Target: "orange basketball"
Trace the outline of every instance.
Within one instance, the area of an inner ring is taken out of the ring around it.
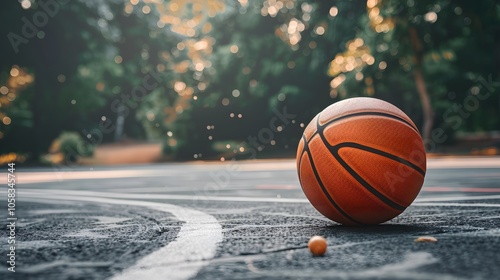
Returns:
[[[358,97],[344,100],[333,104],[315,116],[306,128],[298,145],[297,164],[299,179],[304,193],[313,206],[322,214],[332,220],[345,225],[374,225],[390,220],[403,212],[414,201],[422,186],[426,170],[426,157],[423,141],[416,126],[408,116],[392,104],[375,98]]]

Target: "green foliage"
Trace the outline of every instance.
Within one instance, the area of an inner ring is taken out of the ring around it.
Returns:
[[[374,96],[390,101],[404,110],[420,126],[423,121],[421,103],[418,97],[413,74],[416,56],[421,55],[424,78],[434,112],[434,127],[443,127],[451,137],[456,131],[500,130],[500,120],[498,113],[500,101],[499,87],[491,91],[487,100],[481,101],[480,106],[481,110],[474,109],[467,113],[467,117],[461,117],[460,123],[449,121],[449,110],[455,106],[463,106],[468,97],[479,88],[482,93],[488,90],[480,81],[482,76],[486,81],[490,77],[494,80],[500,78],[498,66],[499,55],[494,50],[499,47],[494,38],[498,32],[500,24],[498,15],[493,11],[500,6],[496,1],[482,1],[475,3],[468,1],[448,1],[444,0],[422,1],[383,1],[377,6],[383,18],[392,20],[395,24],[394,28],[387,32],[376,32],[370,22],[368,14],[361,15],[358,21],[365,26],[357,30],[353,37],[362,38],[376,60],[373,65],[364,67],[359,71],[365,79],[361,81],[355,78],[356,71],[346,74],[346,79],[340,90],[347,96],[367,95],[368,84],[366,78],[373,79]],[[422,47],[420,53],[414,53],[409,32],[409,28],[414,28]],[[387,65],[383,70],[380,66],[381,62]]]
[[[50,148],[49,152],[52,154],[61,154],[64,163],[73,163],[77,161],[81,157],[87,157],[93,155],[93,146],[86,142],[79,133],[75,132],[69,132],[65,131],[60,134],[53,142]]]
[[[499,88],[496,84],[489,97],[480,103],[480,110],[475,110],[459,123],[447,121],[444,115],[455,105],[463,105],[469,96],[491,90],[480,82],[480,78],[500,80],[498,35],[500,28],[500,5],[492,0],[470,2],[465,0],[377,1],[380,16],[393,22],[393,27],[380,33],[375,30],[365,1],[294,1],[292,5],[284,4],[276,14],[270,15],[267,8],[272,1],[248,1],[246,6],[237,1],[224,1],[225,11],[205,18],[192,36],[174,32],[170,23],[162,25],[160,12],[155,5],[169,6],[170,1],[140,2],[130,11],[125,13],[129,1],[68,1],[43,29],[44,39],[32,38],[16,53],[5,43],[0,53],[0,82],[4,85],[14,64],[35,76],[34,85],[25,88],[10,106],[0,110],[12,118],[12,125],[0,128],[4,132],[0,153],[12,151],[31,152],[32,156],[47,150],[52,140],[65,131],[88,131],[98,129],[102,118],[110,121],[116,130],[103,134],[102,139],[85,139],[81,141],[113,142],[119,119],[124,119],[123,134],[130,138],[165,141],[165,154],[180,159],[207,158],[221,153],[213,146],[245,142],[268,126],[276,111],[286,108],[288,112],[297,115],[295,120],[273,135],[274,144],[266,144],[263,152],[294,150],[305,125],[315,115],[330,104],[343,98],[368,95],[387,100],[402,108],[420,127],[424,121],[414,75],[416,55],[408,31],[414,27],[422,44],[422,67],[434,114],[434,127],[443,127],[450,136],[457,131],[481,131],[500,130],[499,106],[500,100]],[[360,37],[375,61],[340,73],[346,77],[338,87],[331,87],[331,62],[336,56],[350,51],[347,44]],[[23,23],[20,18],[31,18],[40,7],[24,10],[17,1],[1,1],[0,6],[0,34],[4,39],[10,31],[20,33]],[[131,98],[133,91],[144,86],[145,79],[151,71],[156,73],[154,84],[141,98]],[[208,39],[210,47],[194,55],[190,43]],[[175,90],[177,82],[182,82],[189,91]],[[205,24],[211,25],[211,31],[203,32],[199,30]],[[147,4],[152,12],[144,14],[141,8]],[[124,112],[117,109],[117,101],[125,105]],[[76,150],[79,140],[73,138],[70,142]],[[204,62],[202,70],[196,70],[195,63]],[[291,40],[294,32],[300,34],[300,40]]]

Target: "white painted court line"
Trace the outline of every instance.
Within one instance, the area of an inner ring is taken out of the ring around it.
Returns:
[[[149,194],[127,193],[116,193],[92,191],[73,191],[50,189],[45,189],[42,191],[58,194],[68,194],[89,196],[93,196],[132,199],[152,199],[175,200],[204,201],[217,201],[240,202],[269,202],[276,203],[274,202],[289,203],[309,203],[308,199],[294,198],[285,198],[263,197],[246,197],[224,196],[214,196],[192,195],[181,195],[159,194]],[[41,191],[40,189],[24,189],[18,191],[22,194],[23,190],[33,192]]]
[[[100,179],[128,178],[151,177],[158,177],[171,175],[175,174],[167,171],[161,173],[156,171],[132,170],[110,170],[108,171],[65,171],[57,172],[59,171],[47,172],[21,172],[17,173],[17,181],[23,184],[38,183],[55,182],[69,180],[77,180]],[[0,179],[7,178],[6,172],[0,175]]]
[[[223,236],[222,231],[222,227],[214,217],[203,212],[170,204],[142,201],[114,199],[98,197],[84,196],[75,192],[70,191],[58,192],[49,192],[45,190],[40,190],[30,191],[22,190],[22,196],[26,198],[49,200],[65,200],[95,202],[99,203],[138,206],[144,207],[173,214],[178,219],[182,222],[184,222],[175,240],[171,242],[166,246],[140,259],[136,264],[111,278],[114,280],[137,280],[135,279],[160,280],[166,279],[179,280],[188,279],[196,275],[201,268],[207,264],[206,260],[212,259],[215,255],[218,244],[222,241]]]
[[[500,204],[477,203],[448,203],[444,202],[437,203],[439,202],[431,203],[421,203],[417,202],[412,204],[412,206],[428,207],[429,206],[441,206],[460,207],[492,207],[496,208],[500,207]]]
[[[204,196],[157,194],[120,193],[101,192],[93,191],[75,191],[48,189],[44,189],[43,193],[51,193],[61,195],[67,194],[68,195],[92,196],[127,199],[148,199],[177,200],[200,201],[214,201],[237,202],[258,202],[281,203],[309,203],[308,199],[294,198],[255,197],[216,196]],[[500,195],[483,195],[479,196],[453,196],[427,197],[417,198],[414,203],[433,202],[464,201],[479,200],[500,199]],[[19,191],[22,195],[24,191],[35,192],[39,192],[39,189],[23,189]]]
[[[117,169],[119,170],[94,170],[82,171],[60,170],[46,171],[22,172],[18,173],[18,181],[23,184],[50,182],[54,182],[68,180],[95,179],[132,178],[145,177],[166,177],[177,174],[180,170],[167,168],[161,169],[157,166],[153,169],[149,170]],[[296,165],[295,160],[278,160],[274,161],[259,161],[255,162],[247,161],[240,161],[228,163],[204,163],[212,168],[205,171],[215,171],[226,170],[229,165],[234,167],[235,172],[249,172],[296,171]],[[453,168],[464,169],[487,168],[495,168],[500,172],[500,157],[444,157],[440,158],[431,158],[427,160],[427,169],[442,169]],[[201,166],[200,163],[186,163],[185,168],[196,168]],[[0,172],[0,181],[7,181],[7,173]],[[221,168],[214,168],[217,166]]]
[[[433,158],[427,159],[427,168],[430,169],[456,168],[465,168],[469,169],[480,168],[496,168],[500,169],[500,157],[495,156],[493,157],[451,157]]]
[[[452,196],[432,197],[428,197],[418,198],[414,201],[417,202],[436,202],[455,201],[459,201],[478,200],[499,199],[500,199],[500,195],[481,195],[479,196]]]
[[[430,169],[459,168],[468,168],[472,169],[477,168],[496,168],[500,169],[500,157],[496,156],[491,157],[451,157],[429,158],[427,160],[427,168]],[[281,160],[283,161],[269,162],[237,162],[232,164],[238,164],[238,171],[266,171],[289,170],[296,170],[296,164],[295,160]]]

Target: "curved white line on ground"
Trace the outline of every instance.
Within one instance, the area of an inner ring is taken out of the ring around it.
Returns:
[[[134,265],[111,278],[112,280],[145,279],[149,280],[160,279],[170,279],[177,280],[188,279],[196,275],[201,268],[208,263],[204,261],[214,257],[219,242],[221,242],[223,237],[222,232],[222,227],[214,217],[199,211],[170,204],[142,201],[113,199],[100,197],[82,196],[76,192],[64,191],[64,195],[43,190],[35,190],[32,192],[23,191],[21,196],[47,200],[65,200],[95,202],[109,204],[127,205],[144,207],[173,214],[180,221],[184,222],[175,240],[171,242],[166,246],[142,258]]]

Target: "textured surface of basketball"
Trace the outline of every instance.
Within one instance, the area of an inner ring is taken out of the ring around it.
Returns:
[[[305,194],[311,203],[320,213],[334,221],[348,225],[374,225],[390,220],[404,211],[414,201],[422,186],[426,170],[426,157],[423,142],[415,125],[407,115],[390,103],[374,98],[359,97],[344,100],[331,105],[315,116],[306,128],[298,146],[297,155],[297,166],[300,183]]]

